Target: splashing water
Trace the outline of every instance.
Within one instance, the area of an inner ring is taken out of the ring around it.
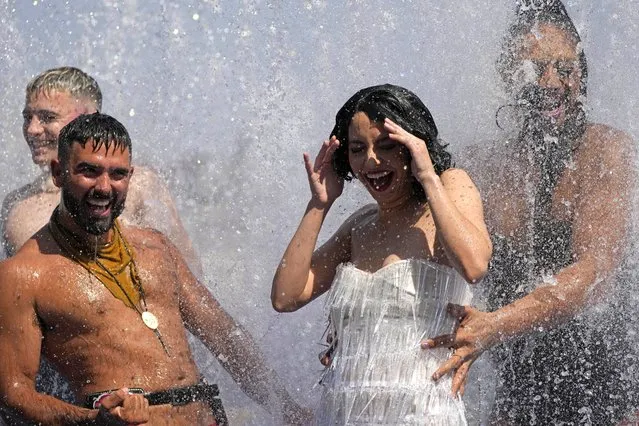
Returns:
[[[308,0],[287,6],[281,2],[247,0],[230,4],[213,0],[152,2],[105,0],[6,2],[0,5],[1,32],[0,63],[4,101],[2,109],[3,150],[0,159],[6,172],[0,186],[3,194],[33,179],[36,173],[20,131],[25,85],[32,76],[49,67],[75,64],[97,78],[105,97],[104,111],[123,121],[133,137],[136,162],[152,165],[165,175],[177,199],[182,217],[202,257],[210,289],[237,321],[251,332],[292,394],[307,405],[316,399],[322,367],[317,360],[326,317],[319,302],[293,314],[279,316],[271,310],[269,298],[271,276],[309,197],[300,152],[315,152],[332,127],[335,112],[352,93],[365,86],[387,82],[403,85],[418,94],[433,112],[442,136],[461,158],[469,145],[506,139],[494,122],[494,111],[505,102],[494,68],[502,37],[514,6],[510,1],[460,0],[450,4],[437,1],[338,1]],[[588,104],[591,118],[639,136],[636,118],[639,114],[636,98],[627,96],[639,86],[636,77],[639,11],[634,2],[566,2],[582,36],[590,67]],[[234,424],[265,425],[265,413],[238,390],[210,354],[196,344],[197,363],[210,380],[220,382]],[[322,237],[327,237],[356,207],[367,201],[364,189],[356,182],[348,187],[328,218]],[[467,405],[479,405],[479,419],[490,404],[491,384],[481,375],[484,390],[468,390]]]

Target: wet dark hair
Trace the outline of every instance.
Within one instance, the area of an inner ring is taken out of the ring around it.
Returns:
[[[104,147],[107,151],[119,149],[122,153],[128,148],[130,159],[132,155],[132,146],[130,137],[125,127],[116,119],[108,115],[96,112],[92,114],[85,114],[79,116],[64,126],[59,135],[58,144],[58,159],[63,166],[67,165],[70,157],[70,153],[73,143],[78,143],[84,148],[89,140],[92,140],[92,146],[94,153]]]
[[[521,37],[531,32],[540,24],[548,24],[556,27],[566,32],[577,46],[582,41],[573,22],[569,16],[561,0],[519,0],[515,20],[508,30],[502,44],[501,54],[497,61],[497,70],[510,91],[511,80],[516,58],[516,53],[520,46]],[[587,93],[587,86],[588,70],[586,57],[584,51],[580,48],[578,54],[579,67],[581,72],[580,87],[580,94],[585,97]]]
[[[438,131],[430,111],[414,93],[402,87],[388,84],[364,88],[360,90],[347,101],[338,112],[336,116],[336,122],[331,134],[339,139],[340,145],[333,155],[333,166],[338,175],[346,180],[350,180],[355,177],[348,160],[348,130],[354,115],[358,112],[364,112],[373,122],[383,122],[385,118],[389,118],[408,132],[425,141],[430,156],[433,163],[436,174],[439,175],[452,166],[451,154],[445,149],[447,145],[443,144],[438,137]],[[427,199],[421,183],[415,181],[413,186],[416,194],[422,199]],[[408,156],[410,162],[410,154]]]

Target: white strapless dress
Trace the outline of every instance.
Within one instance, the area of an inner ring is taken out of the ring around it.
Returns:
[[[456,322],[446,311],[447,303],[468,304],[472,296],[469,286],[454,269],[428,261],[411,259],[391,264],[373,273],[362,271],[350,264],[339,265],[326,302],[334,332],[338,340],[331,365],[327,369],[322,380],[324,389],[316,419],[318,425],[466,425],[463,402],[451,396],[451,379],[449,375],[434,383],[431,377],[437,367],[451,355],[451,350],[444,348],[421,350],[420,343],[423,339],[452,332]]]

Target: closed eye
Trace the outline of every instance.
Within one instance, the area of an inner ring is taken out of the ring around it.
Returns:
[[[382,149],[383,150],[392,150],[397,147],[398,143],[395,141],[388,138],[387,138],[380,140],[377,144],[378,148]]]
[[[362,152],[365,148],[364,144],[357,142],[350,142],[348,146],[350,153],[354,153],[353,154],[357,153]]]

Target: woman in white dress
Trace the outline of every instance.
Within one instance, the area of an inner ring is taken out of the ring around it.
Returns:
[[[467,304],[471,296],[468,285],[485,276],[492,249],[484,221],[480,196],[469,176],[462,170],[451,168],[451,157],[438,138],[438,132],[430,112],[415,94],[398,86],[382,85],[361,89],[339,110],[330,139],[324,142],[314,162],[304,154],[311,191],[311,198],[300,224],[284,254],[273,281],[272,304],[280,312],[295,311],[324,293],[329,292],[326,303],[335,344],[331,362],[322,381],[324,391],[316,417],[317,424],[358,425],[461,425],[466,424],[463,403],[450,389],[458,390],[463,384],[452,384],[450,378],[431,380],[439,364],[455,354],[449,348],[421,349],[420,342],[430,337],[453,332],[456,318],[447,314],[448,303]],[[341,194],[344,180],[360,179],[376,202],[355,212],[324,245],[315,250],[318,234],[330,207]],[[465,368],[464,360],[458,359],[458,368]]]

